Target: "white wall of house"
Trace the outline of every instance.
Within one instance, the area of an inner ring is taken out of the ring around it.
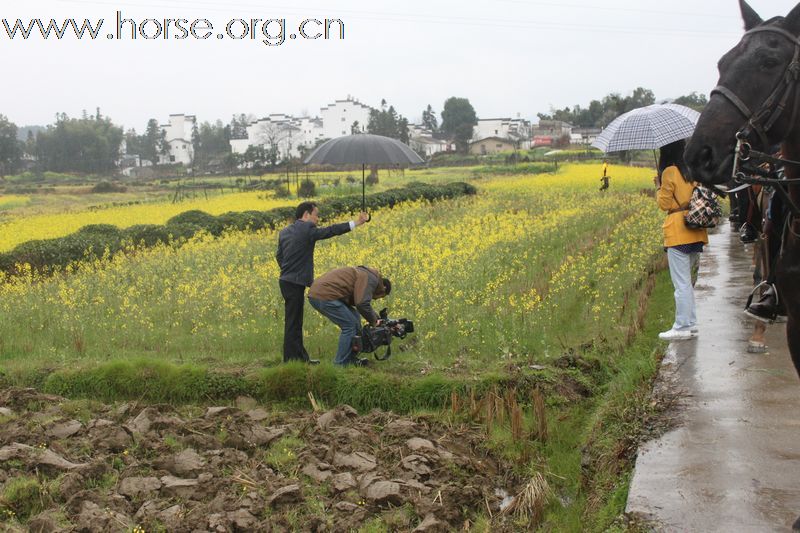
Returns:
[[[194,155],[192,141],[192,131],[196,121],[196,117],[192,115],[176,114],[172,114],[169,118],[169,123],[165,125],[161,125],[161,130],[167,132],[165,136],[169,146],[169,154],[165,155],[159,155],[159,164],[174,164],[181,163],[187,166],[192,164]]]
[[[323,128],[323,137],[330,139],[351,134],[351,127],[354,122],[358,121],[361,131],[366,133],[366,128],[369,121],[369,115],[371,108],[361,103],[354,99],[348,97],[346,100],[337,100],[333,103],[321,108],[321,116]]]
[[[520,149],[528,149],[531,145],[531,125],[529,121],[519,118],[492,118],[488,119],[479,119],[473,131],[473,142],[490,137],[497,137],[510,140],[519,146]]]
[[[412,149],[419,153],[429,157],[437,153],[455,149],[447,141],[443,140],[435,139],[431,137],[419,136],[409,138],[409,144]]]
[[[365,133],[371,108],[349,97],[345,100],[339,100],[320,109],[320,117],[295,117],[280,113],[271,114],[248,125],[246,129],[247,139],[230,139],[232,152],[243,155],[249,147],[262,145],[268,149],[272,143],[277,144],[280,159],[288,157],[300,157],[302,148],[309,149],[314,147],[320,140],[334,138],[350,134],[353,122],[358,120],[361,131]]]

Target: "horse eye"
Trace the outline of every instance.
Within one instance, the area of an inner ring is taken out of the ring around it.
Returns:
[[[780,63],[777,59],[771,58],[766,58],[762,61],[761,66],[766,69],[771,69],[776,67],[780,65]]]

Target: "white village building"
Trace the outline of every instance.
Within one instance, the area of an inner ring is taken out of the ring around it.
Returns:
[[[194,154],[192,142],[192,131],[196,123],[196,119],[195,115],[174,114],[169,115],[169,124],[159,126],[162,131],[166,132],[165,137],[169,147],[168,154],[159,154],[159,164],[176,164],[181,163],[187,166],[191,166],[194,158]]]
[[[346,100],[337,100],[333,103],[320,109],[320,117],[295,117],[284,114],[271,114],[248,125],[246,129],[247,138],[231,139],[230,143],[233,153],[244,154],[250,146],[262,146],[267,150],[276,149],[279,159],[301,156],[303,151],[313,148],[319,141],[351,134],[354,123],[358,123],[356,127],[359,132],[366,132],[371,108],[348,96]]]
[[[307,117],[297,118],[283,114],[272,114],[246,125],[246,138],[231,139],[230,142],[233,153],[244,154],[250,146],[261,146],[269,151],[275,148],[279,160],[300,156],[303,148],[307,149],[313,147],[317,141],[323,138],[322,125],[320,119]]]
[[[409,146],[419,154],[429,158],[433,155],[440,152],[454,151],[456,148],[455,143],[435,134],[430,130],[419,124],[409,124]]]
[[[528,150],[531,146],[531,123],[527,120],[519,118],[501,118],[479,119],[473,131],[473,137],[472,141],[475,142],[494,137],[508,140],[519,149]]]
[[[367,125],[368,125],[370,112],[372,108],[349,96],[344,100],[337,100],[327,106],[321,108],[320,112],[323,125],[323,132],[324,138],[329,139],[351,134],[353,126],[357,122],[357,129],[362,133],[366,132]]]

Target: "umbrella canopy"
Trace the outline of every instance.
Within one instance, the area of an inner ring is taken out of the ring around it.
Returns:
[[[656,149],[676,141],[691,137],[700,114],[692,109],[678,104],[656,104],[635,109],[619,116],[607,126],[591,145],[607,153],[625,150],[633,150]]]
[[[398,140],[383,136],[368,134],[355,134],[329,140],[318,147],[304,160],[304,164],[316,164],[349,165],[355,164],[370,165],[407,165],[424,163],[423,159],[406,145]]]

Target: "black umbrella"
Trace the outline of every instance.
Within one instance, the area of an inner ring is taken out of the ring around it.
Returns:
[[[383,136],[368,134],[355,134],[329,140],[318,147],[304,160],[304,164],[316,164],[347,165],[362,164],[362,211],[365,211],[365,165],[408,165],[424,163],[424,160],[406,145],[398,140]]]

